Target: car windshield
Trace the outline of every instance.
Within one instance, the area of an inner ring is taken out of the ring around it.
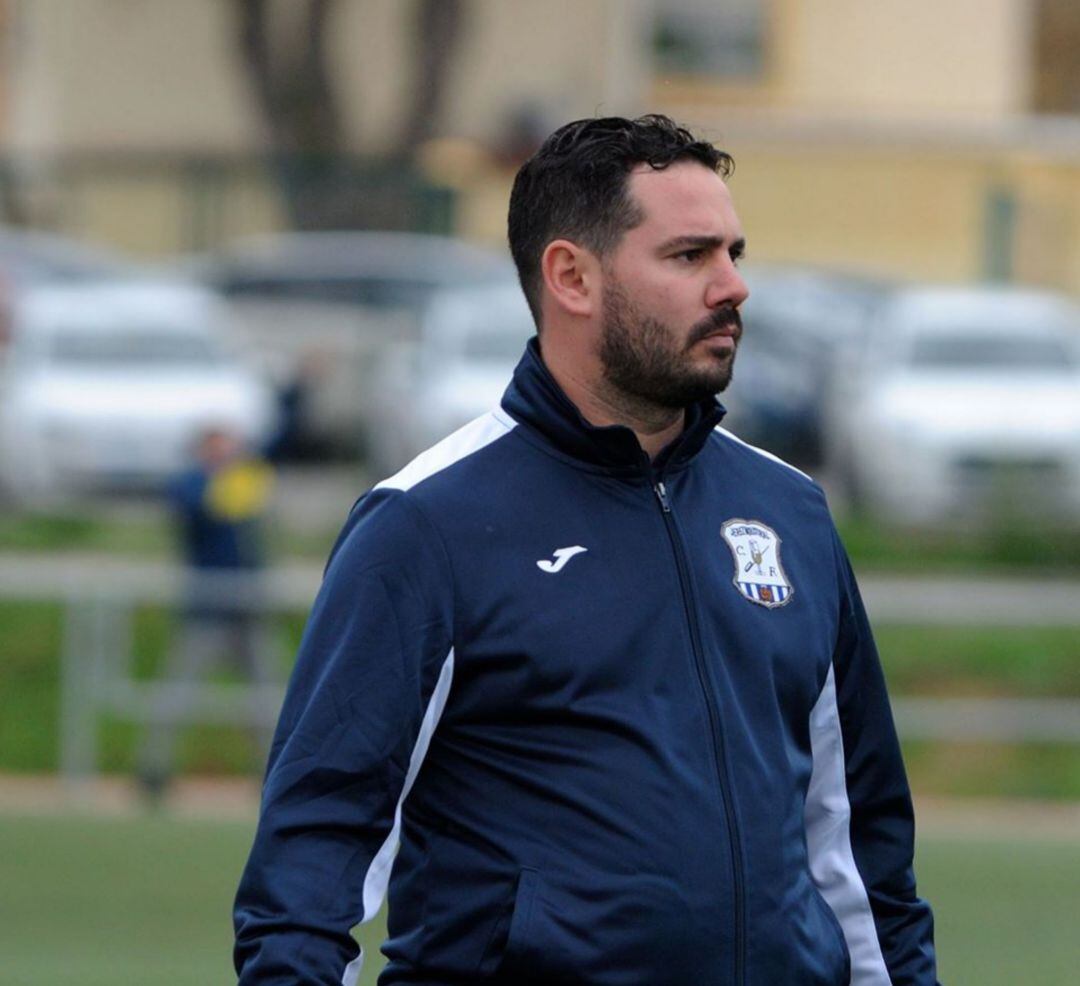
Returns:
[[[997,333],[938,333],[916,336],[911,345],[908,362],[910,366],[923,369],[1016,370],[1062,371],[1076,368],[1076,355],[1064,340],[1050,336],[1014,336]]]
[[[321,276],[267,277],[251,276],[235,278],[224,286],[225,293],[234,299],[247,297],[266,300],[303,301],[359,305],[386,311],[402,310],[420,312],[435,293],[444,286],[437,277],[345,277]]]
[[[49,358],[57,364],[75,367],[144,367],[155,366],[169,368],[210,366],[221,362],[222,356],[211,340],[201,335],[183,332],[160,332],[131,330],[94,333],[80,331],[58,332],[53,335],[49,348]]]

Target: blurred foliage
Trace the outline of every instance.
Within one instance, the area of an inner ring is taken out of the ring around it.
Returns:
[[[13,513],[0,517],[0,551],[40,551],[45,552],[102,550],[122,554],[144,555],[162,553],[173,549],[173,536],[165,523],[155,520],[112,522],[84,513]]]
[[[911,740],[903,743],[904,758],[911,785],[917,796],[1014,798],[1040,800],[1080,800],[1080,749],[1075,745],[1041,743],[1011,744]]]
[[[983,526],[918,529],[888,526],[866,516],[853,515],[838,520],[838,530],[857,570],[886,569],[917,574],[962,570],[1001,571],[1011,569],[1037,569],[1040,573],[1080,575],[1080,528],[1027,521],[1004,521]]]
[[[59,757],[60,665],[63,607],[57,602],[0,601],[0,770],[30,771],[56,771]],[[250,735],[243,729],[199,724],[184,730],[177,755],[180,770],[195,773],[251,773],[262,769]],[[175,621],[172,614],[159,606],[138,609],[133,626],[133,669],[137,679],[150,680],[161,668]],[[106,772],[132,772],[141,734],[140,725],[104,716],[99,731],[100,768]],[[304,616],[288,615],[279,618],[275,630],[283,661],[283,679],[302,635]],[[220,671],[221,680],[236,680],[235,674]]]
[[[56,553],[69,552],[102,552],[136,558],[175,558],[178,550],[176,536],[165,511],[148,510],[135,515],[115,518],[92,512],[28,513],[0,516],[0,551]],[[267,533],[271,557],[295,557],[324,561],[339,531],[337,526],[322,531],[298,530],[287,525],[270,522]],[[341,517],[334,517],[334,524],[339,525]]]
[[[56,769],[58,751],[59,661],[62,627],[62,608],[56,603],[6,601],[0,604],[0,767],[10,770]]]
[[[116,521],[87,512],[74,511],[61,513],[13,513],[0,517],[0,551],[38,552],[91,551],[105,551],[119,555],[152,556],[168,554],[174,551],[175,540],[171,529],[164,517],[128,518]]]
[[[1080,697],[1080,632],[1074,627],[1052,627],[1048,626],[975,628],[938,626],[928,627],[875,624],[874,634],[887,673],[890,689],[897,694],[977,697],[981,696],[1020,695],[1027,697]]]

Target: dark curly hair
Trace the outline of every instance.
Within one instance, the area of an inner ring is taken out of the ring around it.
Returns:
[[[564,238],[583,245],[601,258],[615,247],[624,233],[645,218],[627,190],[629,172],[642,163],[661,171],[679,160],[695,160],[726,178],[735,166],[730,155],[699,139],[664,115],[652,114],[631,120],[619,117],[592,118],[574,121],[556,130],[518,171],[510,197],[508,221],[509,244],[523,290],[535,321],[540,326],[541,256],[553,239]]]

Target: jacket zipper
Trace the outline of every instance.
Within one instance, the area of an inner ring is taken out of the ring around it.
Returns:
[[[696,607],[692,593],[685,553],[666,488],[662,481],[654,479],[650,468],[649,475],[673,549],[698,680],[705,701],[711,729],[719,783],[729,834],[729,847],[732,870],[735,911],[735,984],[743,984],[745,972],[745,924],[744,879],[739,848],[741,841],[738,824],[730,794],[731,785],[728,773],[722,725],[705,666]]]

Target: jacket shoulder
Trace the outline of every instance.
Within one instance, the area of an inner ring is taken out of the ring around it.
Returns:
[[[737,456],[750,466],[774,477],[821,492],[821,487],[811,476],[773,453],[748,443],[726,429],[717,426],[713,431],[712,439],[732,454]]]
[[[371,492],[396,490],[406,492],[413,489],[436,476],[443,475],[454,466],[507,435],[516,427],[516,422],[500,408],[496,408],[470,422],[418,455],[398,472],[376,484]]]

